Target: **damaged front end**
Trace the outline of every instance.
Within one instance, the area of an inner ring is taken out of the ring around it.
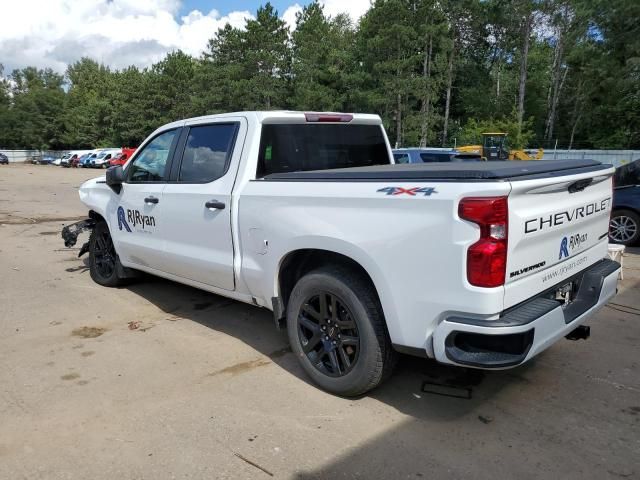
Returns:
[[[64,241],[65,247],[73,247],[76,243],[79,235],[87,230],[91,230],[95,227],[96,221],[90,217],[86,219],[66,226],[62,230],[61,235]],[[78,257],[80,257],[89,251],[89,242],[87,241],[80,250]]]

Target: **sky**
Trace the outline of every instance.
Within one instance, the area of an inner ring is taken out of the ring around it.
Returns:
[[[68,65],[86,55],[113,68],[119,69],[131,65],[145,67],[159,61],[169,52],[179,49],[194,56],[199,56],[216,32],[227,23],[242,28],[247,19],[253,17],[258,7],[267,1],[255,0],[0,0],[0,61],[6,75],[16,68],[31,66],[50,68],[63,74]],[[356,21],[368,8],[371,0],[319,0],[328,15],[347,13]],[[279,15],[292,27],[295,23],[295,15],[310,0],[271,0]]]

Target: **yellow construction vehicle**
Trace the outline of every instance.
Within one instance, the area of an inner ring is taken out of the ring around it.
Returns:
[[[483,141],[482,145],[471,145],[458,147],[457,150],[462,153],[469,153],[481,155],[483,160],[538,160],[542,159],[544,152],[542,148],[538,149],[537,153],[533,156],[527,151],[520,149],[510,150],[508,142],[507,133],[482,133]]]

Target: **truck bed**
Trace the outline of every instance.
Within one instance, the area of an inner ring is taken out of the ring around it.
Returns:
[[[592,172],[608,169],[612,167],[593,160],[574,160],[540,161],[497,161],[475,162],[437,163],[390,165],[324,170],[302,171],[272,174],[264,177],[264,181],[315,181],[336,182],[404,180],[419,181],[438,181],[445,182],[458,181],[477,182],[514,181]]]

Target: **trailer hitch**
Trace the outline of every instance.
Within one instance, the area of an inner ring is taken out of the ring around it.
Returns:
[[[94,229],[96,223],[94,219],[89,218],[66,226],[62,229],[61,235],[64,241],[65,247],[69,248],[74,246],[76,244],[78,236],[85,231]],[[80,257],[89,251],[89,241],[83,244],[78,255]]]
[[[581,325],[576,328],[572,331],[564,338],[575,341],[578,340],[587,340],[590,336],[590,326]]]

